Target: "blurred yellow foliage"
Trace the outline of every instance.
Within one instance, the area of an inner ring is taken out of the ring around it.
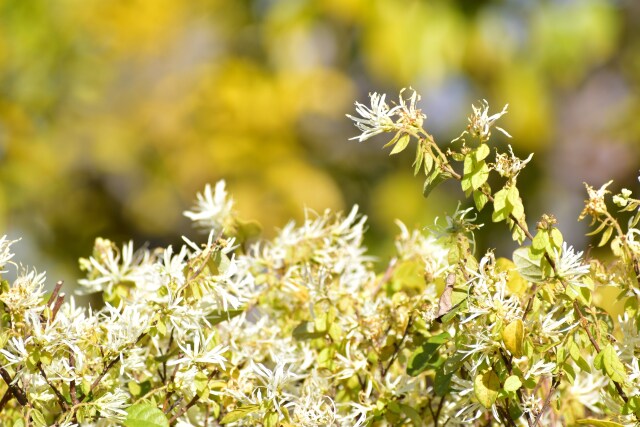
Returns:
[[[259,219],[267,232],[293,218],[302,218],[304,205],[318,211],[361,203],[378,228],[398,216],[413,223],[441,214],[449,199],[445,192],[435,192],[431,204],[415,198],[417,183],[408,175],[388,174],[389,168],[400,169],[400,163],[389,165],[375,141],[362,146],[345,140],[357,133],[344,116],[371,88],[387,88],[393,99],[400,88],[411,85],[425,95],[424,112],[465,117],[470,103],[481,97],[512,104],[505,123],[516,149],[541,151],[555,140],[557,90],[572,91],[597,68],[628,52],[620,36],[632,23],[615,2],[600,0],[534,3],[511,1],[326,0],[231,1],[225,0],[59,0],[1,0],[0,13],[0,223],[8,233],[29,234],[44,252],[72,267],[74,259],[88,251],[95,235],[164,244],[176,242],[178,234],[191,232],[181,214],[204,184],[226,177],[242,217]],[[430,121],[439,140],[446,142],[461,131]]]

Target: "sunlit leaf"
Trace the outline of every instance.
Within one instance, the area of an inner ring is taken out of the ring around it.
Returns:
[[[128,415],[122,424],[126,427],[169,427],[169,421],[164,413],[154,405],[149,403],[141,403],[130,406],[126,411]]]
[[[486,408],[490,408],[496,401],[500,387],[500,381],[494,370],[488,370],[483,373],[477,375],[474,380],[474,393],[479,402]]]

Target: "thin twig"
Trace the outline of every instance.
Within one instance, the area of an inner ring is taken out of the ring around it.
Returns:
[[[59,292],[63,285],[63,281],[58,281],[55,286],[49,299],[47,304],[51,309],[53,306],[54,302],[56,302]]]
[[[17,384],[13,384],[13,380],[9,374],[4,367],[0,367],[0,375],[8,386],[10,391],[16,398],[20,404],[20,405],[25,406],[29,403],[25,393]]]
[[[536,416],[533,426],[537,427],[540,419],[542,415],[547,409],[550,403],[551,397],[554,393],[560,382],[561,374],[560,372],[554,379],[547,395],[544,402],[543,406]]]
[[[185,397],[180,396],[171,406],[164,411],[165,414],[169,414],[171,412],[181,403],[184,398]]]
[[[100,374],[94,381],[91,385],[89,391],[86,396],[84,400],[88,399],[91,394],[99,384],[104,377],[107,373],[120,359],[120,354],[119,354],[113,358]],[[147,333],[142,333],[137,339],[134,344],[137,344]]]
[[[509,375],[513,374],[512,373],[512,356],[507,357],[504,353],[503,349],[500,348],[499,352],[507,368]],[[519,401],[522,405],[524,402],[524,396],[520,387],[516,392]],[[529,427],[533,427],[533,421],[531,418],[531,414],[527,413],[526,419]]]
[[[394,351],[386,367],[382,370],[381,374],[383,378],[391,366],[395,361],[399,355],[399,351],[401,348],[408,334],[413,322],[414,318],[413,313],[409,318],[406,326],[402,336],[400,342],[394,342]]]
[[[197,403],[200,397],[197,393],[192,399],[175,414],[171,418],[169,421],[169,424],[172,425],[176,422],[177,419],[185,413],[193,406]],[[217,372],[215,368],[209,375],[207,385],[213,377]]]
[[[71,401],[73,405],[78,405],[79,401],[77,397],[77,392],[75,379],[71,379],[69,387],[69,390]],[[71,368],[75,371],[75,358],[72,350],[70,350],[69,355],[69,364]]]
[[[48,378],[41,364],[40,361],[37,365],[40,373],[43,377],[56,396],[58,403],[62,410],[66,412],[68,409],[68,405],[63,395]]]
[[[52,309],[51,317],[51,321],[55,320],[56,315],[64,301],[65,295],[64,293],[60,293],[56,299],[56,300]]]

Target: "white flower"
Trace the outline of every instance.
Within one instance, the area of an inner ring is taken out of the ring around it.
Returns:
[[[499,118],[507,113],[508,103],[504,106],[501,112],[489,116],[488,112],[489,108],[489,103],[483,99],[479,108],[472,104],[473,114],[468,118],[469,124],[466,131],[453,141],[455,141],[462,138],[466,133],[470,133],[473,136],[478,138],[483,142],[487,141],[491,135],[491,129]],[[497,126],[494,127],[509,138],[512,136],[503,129]]]
[[[293,414],[292,420],[295,425],[303,427],[319,427],[332,425],[336,417],[336,408],[333,400],[329,397],[323,394],[326,385],[320,383],[319,379],[316,375],[312,375],[305,383],[300,391],[300,396],[291,406]]]
[[[128,406],[129,396],[124,390],[117,388],[112,392],[107,392],[90,403],[97,408],[101,416],[107,419],[118,420],[123,420],[127,415],[125,408]]]
[[[23,270],[13,283],[8,291],[0,294],[0,300],[8,306],[13,314],[23,314],[28,311],[33,310],[40,312],[44,309],[43,300],[45,294],[44,285],[46,278],[45,273],[38,273],[34,270],[29,271]]]
[[[349,426],[358,427],[365,426],[370,421],[373,416],[373,411],[377,409],[375,403],[363,404],[358,403],[354,402],[349,402],[348,405],[350,408],[350,412],[346,415],[342,415],[338,417],[338,418],[343,426]]]
[[[541,330],[539,336],[543,337],[550,340],[554,340],[559,339],[565,335],[569,331],[577,326],[579,322],[572,323],[574,320],[573,310],[567,312],[564,316],[559,319],[554,319],[554,314],[561,308],[557,307],[540,317],[541,319],[540,326]]]
[[[581,283],[579,279],[590,272],[590,266],[582,261],[583,252],[576,252],[573,247],[566,244],[566,242],[563,242],[562,250],[559,254],[556,248],[554,251],[554,256],[556,264],[556,271],[557,277],[565,280],[570,284],[577,286],[586,286],[585,284]]]
[[[347,114],[347,117],[354,121],[356,127],[362,131],[361,135],[349,139],[357,139],[360,143],[378,134],[396,130],[397,126],[392,118],[396,113],[400,107],[398,106],[391,108],[385,101],[385,94],[381,95],[377,93],[369,94],[371,102],[371,109],[363,104],[356,102],[356,112],[362,117],[358,117]]]
[[[513,152],[511,145],[508,146],[510,154],[502,153],[497,154],[494,169],[502,176],[511,179],[515,179],[521,170],[525,168],[533,156],[533,152],[524,160],[517,158]]]
[[[209,364],[218,365],[222,371],[225,369],[225,363],[227,360],[223,355],[228,349],[228,347],[219,344],[209,350],[209,347],[214,337],[214,333],[202,342],[203,338],[200,332],[196,332],[193,338],[193,345],[178,343],[179,346],[184,356],[178,359],[167,362],[167,366],[171,366],[184,363],[195,364]]]
[[[11,245],[19,240],[12,240],[14,241],[7,240],[7,236],[5,235],[0,238],[0,268],[2,268],[15,256],[11,251]],[[4,269],[0,273],[6,272]]]
[[[540,377],[538,376],[548,375],[552,373],[556,367],[556,364],[553,362],[545,362],[542,358],[536,362],[529,369],[525,374],[524,378],[526,379]]]
[[[422,110],[416,108],[416,102],[420,100],[421,98],[414,89],[409,89],[413,91],[413,93],[406,101],[402,95],[405,89],[400,90],[399,105],[400,108],[398,114],[400,117],[400,121],[403,125],[404,129],[410,133],[414,133],[412,131],[421,129],[423,122],[426,117],[421,111]]]
[[[271,370],[262,364],[251,361],[251,368],[256,378],[261,385],[254,390],[253,397],[258,402],[270,402],[279,414],[283,415],[281,407],[293,400],[293,396],[286,392],[287,385],[304,377],[296,374],[289,369],[285,369],[285,362],[279,359],[273,370]]]
[[[115,285],[125,282],[130,282],[134,283],[140,279],[143,272],[138,268],[144,264],[150,264],[151,256],[147,250],[134,251],[132,241],[124,244],[121,252],[110,240],[98,238],[95,242],[94,249],[94,254],[88,259],[80,259],[81,268],[87,272],[88,278],[79,280],[78,283],[84,287],[80,293],[86,293],[101,292],[111,293]]]
[[[7,363],[2,365],[4,367],[15,364],[22,364],[28,359],[29,353],[26,348],[26,344],[22,337],[11,337],[4,348],[0,349],[0,353],[7,359]]]
[[[105,335],[101,344],[105,349],[114,354],[122,354],[128,346],[135,343],[144,332],[148,329],[150,321],[149,315],[136,306],[127,305],[116,308],[106,302],[104,309],[98,313],[100,327],[104,330]]]
[[[629,369],[628,384],[630,384],[631,389],[629,394],[632,396],[636,396],[640,395],[640,359],[634,357],[629,365]]]
[[[205,188],[203,193],[197,193],[197,202],[192,211],[184,211],[183,214],[194,222],[199,227],[205,230],[213,232],[217,234],[229,231],[229,227],[233,224],[233,217],[234,213],[233,208],[234,203],[232,198],[228,197],[225,187],[225,181],[221,180],[216,183],[214,192],[210,184],[206,184]]]

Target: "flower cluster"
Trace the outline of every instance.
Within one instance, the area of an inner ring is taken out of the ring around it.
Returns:
[[[476,207],[459,207],[431,230],[410,229],[399,221],[394,253],[388,261],[375,258],[363,247],[366,219],[355,206],[349,213],[307,212],[301,224],[289,222],[271,240],[248,241],[222,181],[197,195],[196,205],[184,214],[208,234],[199,241],[187,239],[180,248],[135,249],[132,241],[120,246],[99,237],[90,256],[79,261],[86,276],[79,282],[82,293],[103,297],[98,308],[82,307],[61,292],[61,281],[47,295],[45,274],[13,263],[12,241],[0,237],[0,269],[16,268],[14,281],[0,280],[0,425],[23,426],[231,426],[442,426],[483,425],[490,426],[633,425],[640,420],[639,306],[640,286],[639,202],[628,189],[614,196],[614,203],[631,216],[625,229],[606,207],[607,184],[597,191],[590,188],[585,215],[592,215],[601,246],[609,242],[614,262],[602,263],[565,243],[553,216],[544,214],[534,236],[529,232],[516,179],[532,157],[520,161],[513,153],[496,153],[495,162],[489,161],[491,127],[506,111],[489,116],[487,104],[473,110],[468,131],[480,140],[476,145],[442,151],[422,128],[424,116],[416,106],[419,97],[415,92],[391,108],[383,95],[372,94],[370,108],[356,103],[361,141],[381,132],[395,132],[393,153],[405,148],[413,135],[418,139],[416,175],[424,165],[426,195],[441,180],[456,179]],[[478,254],[474,234],[480,227],[478,211],[490,205],[492,222],[505,222],[520,245],[510,259],[497,257],[492,250]],[[598,301],[601,287],[618,288],[623,307],[619,313],[607,313]],[[498,183],[486,184],[492,172]]]

